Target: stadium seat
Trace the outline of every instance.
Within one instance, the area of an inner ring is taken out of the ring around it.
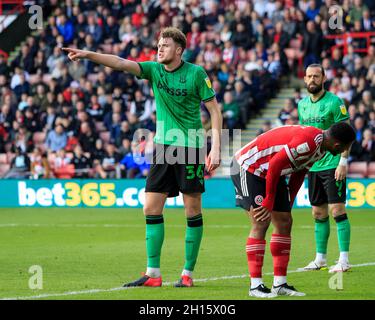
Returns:
[[[8,162],[8,157],[6,153],[1,153],[0,156],[0,165],[3,164],[7,164]]]
[[[99,134],[101,139],[102,139],[104,143],[108,143],[110,140],[110,132],[108,131],[103,131],[105,132],[100,132],[100,134]]]
[[[74,164],[69,164],[67,165],[62,167],[54,170],[55,177],[59,179],[69,179],[73,178],[75,173],[75,169]]]
[[[10,165],[8,164],[0,164],[0,177],[2,177],[9,171],[10,167]]]
[[[348,171],[348,177],[351,178],[364,178],[367,176],[368,168],[367,162],[363,161],[358,161],[360,162],[354,162],[350,163]]]
[[[375,178],[375,162],[370,162],[368,166],[368,169],[367,174],[368,178]]]

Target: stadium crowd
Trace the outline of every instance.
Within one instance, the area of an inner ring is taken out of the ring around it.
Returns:
[[[330,17],[329,8],[337,2],[320,0],[186,1],[109,0],[103,1],[67,0],[54,7],[45,27],[38,36],[28,37],[18,56],[9,64],[0,54],[0,163],[9,163],[5,177],[56,178],[78,177],[123,178],[146,177],[149,169],[148,157],[152,152],[152,133],[145,138],[133,138],[134,132],[141,127],[155,133],[156,122],[155,103],[150,85],[130,75],[96,65],[89,61],[70,62],[60,48],[66,46],[112,54],[136,61],[155,60],[158,36],[162,27],[173,26],[180,28],[187,35],[187,46],[182,59],[203,66],[210,77],[223,113],[225,128],[244,128],[249,119],[259,114],[269,99],[274,97],[280,85],[282,76],[291,75],[298,76],[301,68],[311,63],[321,62],[327,73],[326,88],[341,97],[347,105],[351,121],[357,132],[357,140],[352,149],[351,160],[375,161],[375,43],[364,53],[359,54],[353,51],[367,45],[360,39],[353,39],[345,56],[340,47],[330,50],[336,41],[324,39],[326,35],[346,32],[375,31],[375,2],[371,0],[339,0],[344,12],[343,29],[329,29],[328,22]],[[280,113],[279,124],[293,124],[297,122],[296,105],[302,93],[298,89]],[[210,128],[209,114],[202,105],[201,119],[205,130]]]

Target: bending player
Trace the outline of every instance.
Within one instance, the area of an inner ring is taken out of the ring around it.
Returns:
[[[246,248],[251,285],[248,295],[263,298],[272,298],[278,295],[301,296],[306,295],[287,284],[287,269],[290,255],[292,219],[291,210],[294,200],[308,170],[313,164],[324,156],[327,150],[334,155],[339,154],[350,147],[355,138],[355,133],[352,127],[343,121],[324,131],[313,127],[297,126],[285,126],[273,129],[259,136],[237,152],[234,157],[231,170],[231,175],[236,191],[236,204],[246,210],[252,223],[251,231],[247,240]],[[271,222],[274,227],[270,245],[274,269],[274,278],[272,291],[264,285],[262,277],[262,269],[266,243],[265,236]],[[288,185],[284,177],[291,174]]]

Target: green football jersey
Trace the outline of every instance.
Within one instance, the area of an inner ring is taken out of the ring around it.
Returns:
[[[331,92],[325,91],[323,95],[316,101],[314,103],[308,95],[298,103],[298,114],[299,120],[302,125],[311,126],[326,130],[335,123],[350,119],[344,102],[337,96]],[[311,171],[320,171],[337,168],[340,159],[340,155],[334,156],[330,153],[328,151],[325,156],[314,164],[310,170]]]
[[[214,98],[215,94],[210,81],[203,67],[182,61],[180,66],[172,71],[167,71],[163,64],[155,62],[140,62],[141,74],[139,78],[149,80],[153,90],[156,102],[156,115],[157,121],[156,128],[155,143],[170,145],[190,147],[203,147],[204,143],[204,131],[202,127],[200,112],[200,105],[201,101],[206,102]]]

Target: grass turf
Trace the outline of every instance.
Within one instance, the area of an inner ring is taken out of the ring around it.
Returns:
[[[237,300],[248,299],[248,288],[249,284],[245,248],[245,244],[249,229],[248,221],[242,210],[204,210],[204,236],[198,261],[194,275],[195,279],[207,279],[207,281],[197,281],[194,288],[173,288],[172,283],[178,279],[184,260],[184,250],[185,220],[182,209],[165,209],[166,235],[162,255],[162,265],[163,281],[168,284],[160,288],[134,288],[122,290],[111,290],[121,287],[124,282],[135,280],[145,268],[146,255],[145,250],[145,225],[141,209],[36,209],[23,209],[1,209],[0,222],[0,298],[83,299],[233,299]],[[352,210],[349,214],[352,230],[350,262],[354,264],[373,263],[372,265],[355,267],[349,272],[343,274],[343,290],[338,291],[330,289],[328,283],[332,275],[326,271],[306,272],[292,272],[307,264],[314,256],[314,229],[310,211],[300,209],[293,212],[294,224],[292,234],[292,251],[289,269],[288,282],[307,294],[297,299],[375,299],[372,283],[372,273],[375,267],[375,254],[373,236],[375,225],[375,210]],[[29,280],[32,275],[28,269],[35,264],[41,266],[43,271],[43,290],[29,289]],[[331,218],[331,235],[329,243],[329,264],[333,264],[338,257],[338,249],[335,223]],[[269,239],[272,229],[268,231],[267,246],[264,267],[264,282],[270,287],[272,280],[272,258],[269,251]],[[89,291],[93,289],[101,289],[97,292]],[[289,297],[276,299],[293,299]]]

